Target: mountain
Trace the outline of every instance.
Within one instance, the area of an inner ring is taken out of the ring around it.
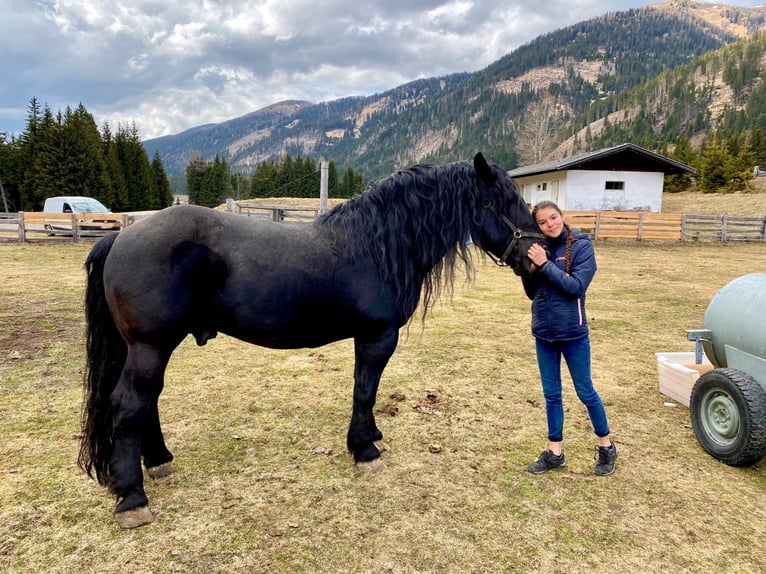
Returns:
[[[372,180],[420,161],[449,161],[471,157],[478,149],[505,168],[631,140],[650,149],[674,143],[680,132],[693,139],[721,126],[738,122],[741,128],[754,125],[758,112],[766,77],[761,62],[766,60],[762,31],[766,26],[766,7],[744,8],[681,0],[673,0],[628,11],[611,13],[542,35],[480,71],[415,81],[374,96],[345,98],[318,104],[289,100],[225,122],[196,127],[181,133],[143,142],[150,157],[158,151],[169,174],[181,174],[194,153],[211,160],[217,154],[235,168],[274,159],[281,153],[324,158],[352,168]]]
[[[183,173],[188,162],[196,153],[209,160],[217,154],[234,166],[256,165],[262,161],[273,159],[284,151],[293,155],[314,156],[321,155],[327,159],[334,159],[345,166],[357,163],[347,159],[363,152],[375,141],[374,131],[369,128],[379,124],[381,117],[400,117],[408,110],[433,100],[442,92],[449,91],[469,77],[467,73],[436,78],[417,80],[381,94],[365,97],[349,97],[317,104],[300,101],[285,101],[228,121],[196,127],[180,133],[143,142],[151,158],[158,151],[169,175]]]

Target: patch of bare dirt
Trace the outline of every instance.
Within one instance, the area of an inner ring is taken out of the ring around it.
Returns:
[[[82,335],[82,324],[67,320],[57,321],[55,316],[45,309],[40,307],[39,302],[32,300],[21,301],[12,299],[4,301],[0,315],[0,320],[5,319],[6,326],[10,322],[14,328],[0,329],[0,369],[19,361],[32,359],[39,356],[46,348],[64,341],[75,343]]]

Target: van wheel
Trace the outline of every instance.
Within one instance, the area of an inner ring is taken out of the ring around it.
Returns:
[[[47,232],[47,235],[50,236],[55,236],[55,234],[51,225],[45,223],[44,228]]]

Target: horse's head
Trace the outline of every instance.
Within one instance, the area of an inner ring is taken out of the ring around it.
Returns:
[[[477,208],[476,216],[471,233],[473,241],[481,248],[512,268],[517,275],[528,275],[532,273],[531,262],[527,255],[528,249],[535,242],[547,248],[546,238],[540,231],[523,199],[518,193],[515,185],[505,171],[498,167],[488,165],[482,153],[477,153],[474,159],[474,169],[478,178],[479,198],[480,204]]]

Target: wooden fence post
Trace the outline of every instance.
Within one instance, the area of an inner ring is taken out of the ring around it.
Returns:
[[[320,163],[320,200],[319,213],[321,214],[327,211],[328,199],[329,166],[327,161],[322,160]]]
[[[79,230],[77,224],[77,219],[76,215],[73,211],[71,214],[71,225],[73,242],[75,243],[79,242]]]
[[[18,214],[18,222],[19,226],[18,230],[19,242],[26,242],[26,235],[24,217],[24,212],[20,211]]]
[[[598,240],[599,239],[599,235],[601,219],[601,212],[600,210],[596,212],[596,218],[594,234],[594,239]]]

